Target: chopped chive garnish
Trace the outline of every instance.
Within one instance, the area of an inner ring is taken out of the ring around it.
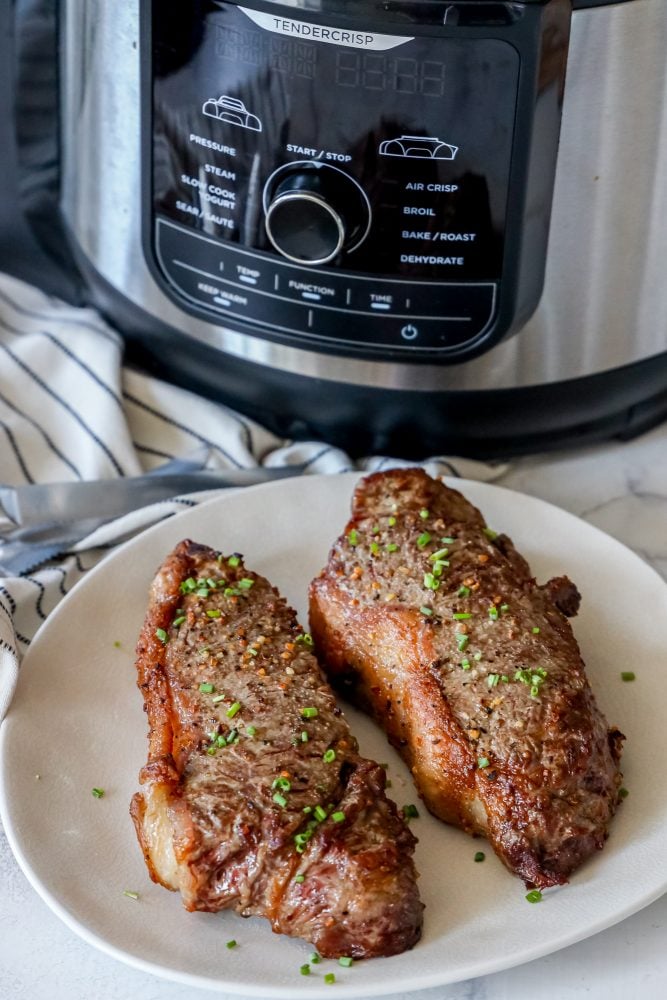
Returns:
[[[306,976],[310,974],[310,965],[306,963],[300,966],[300,974],[304,976]]]
[[[249,578],[243,578],[238,581],[238,587],[243,590],[247,590],[251,589],[254,585],[255,581]]]
[[[458,651],[464,652],[469,642],[469,636],[464,633],[458,633],[456,637]]]
[[[180,615],[174,619],[172,623],[174,627],[178,627],[181,624],[186,620],[186,616],[184,615]]]
[[[272,798],[274,802],[278,805],[283,808],[287,805],[287,799],[279,792],[275,792]]]
[[[473,659],[478,662],[482,660],[483,653],[479,652],[479,651],[474,654],[473,655]]]
[[[453,619],[458,621],[463,620],[467,620],[472,618],[472,613],[464,613],[453,613]]]
[[[297,874],[294,878],[295,882],[300,884],[304,882],[306,877],[302,874]]]
[[[324,977],[324,982],[327,984],[334,984],[336,980],[335,978],[335,974],[331,973],[327,973]]]
[[[485,859],[485,853],[481,851],[479,851],[475,853],[474,857],[474,861],[478,863],[484,861]]]
[[[539,627],[534,627],[531,630],[533,635],[534,634],[539,634],[541,630],[540,629]]]
[[[330,748],[324,753],[322,758],[325,763],[329,763],[333,762],[336,758],[336,753],[334,749]]]
[[[214,695],[216,696],[212,699],[212,704],[217,704],[225,700],[225,695],[221,693],[221,694]]]
[[[246,725],[245,731],[246,735],[251,736],[249,737],[255,736],[257,731],[255,726],[251,725],[247,726]]]
[[[542,894],[540,890],[532,890],[526,894],[525,899],[530,903],[536,903],[542,900]]]
[[[93,797],[98,798],[98,799],[103,797],[104,795],[104,790],[100,788],[95,787],[92,789],[92,793]]]
[[[493,605],[488,608],[488,615],[490,619],[494,621],[498,620],[499,614],[497,607]]]
[[[622,681],[626,682],[630,682],[636,680],[636,674],[631,671],[621,671],[621,677]]]
[[[466,658],[461,661],[461,666],[463,670],[467,670],[471,669],[470,659]]]
[[[238,596],[242,593],[238,588],[234,587],[227,587],[223,592],[226,597],[234,596]]]
[[[451,536],[445,536],[440,539],[441,543],[446,544],[450,544],[456,541],[455,537]]]
[[[440,584],[434,574],[429,572],[424,574],[423,584],[425,588],[435,591],[439,588]]]
[[[417,546],[420,548],[424,548],[431,540],[431,536],[429,532],[424,532],[417,538]]]
[[[232,704],[226,711],[226,716],[231,719],[237,714],[241,707],[240,703],[237,701]]]
[[[309,960],[311,964],[319,964],[321,961],[321,957],[317,952],[313,952],[310,956]]]
[[[424,520],[428,519],[430,515],[430,511],[426,508],[422,508],[419,512],[419,516]]]
[[[209,588],[201,587],[194,591],[195,596],[202,597],[207,597],[209,594]]]
[[[389,543],[385,546],[385,550],[389,553],[392,553],[397,551],[399,546],[397,544],[393,543]]]
[[[304,646],[311,647],[315,644],[314,643],[311,633],[305,632],[296,637],[296,643],[302,643]]]
[[[487,538],[488,538],[492,541],[498,537],[498,532],[495,531],[487,527],[483,528],[483,532]]]
[[[226,941],[226,946],[228,949],[232,949],[236,947],[238,942],[234,939],[232,939],[227,942]]]
[[[203,682],[199,684],[199,691],[202,693],[212,693],[216,690],[212,683]]]
[[[289,779],[282,776],[278,776],[272,783],[272,789],[278,788],[282,791],[289,791],[291,788],[291,783]]]
[[[354,547],[354,546],[358,545],[359,540],[358,533],[356,529],[351,529],[347,536],[350,545]]]
[[[305,743],[306,742],[308,742],[309,738],[308,732],[304,730],[304,731],[301,732],[301,741]]]
[[[446,560],[436,560],[433,565],[433,572],[434,576],[439,577],[442,575],[443,569],[449,567],[450,563]]]
[[[430,608],[426,606],[421,606],[419,609],[420,613],[425,616],[429,617],[433,615],[433,610]]]
[[[343,956],[338,959],[338,964],[343,967],[348,967],[352,966],[353,962],[352,957],[347,956]]]
[[[505,603],[504,603],[500,605],[500,611],[503,613],[507,613],[508,610],[509,612],[509,604]]]
[[[380,548],[377,542],[373,541],[374,542],[371,542],[369,547],[370,549],[371,554],[375,556],[379,554]]]
[[[490,763],[489,759],[486,757],[479,757],[477,762],[480,769],[483,769],[489,767]]]
[[[320,822],[324,821],[327,817],[326,810],[319,804],[315,806],[314,813],[315,818]]]
[[[233,555],[227,560],[229,567],[238,567],[241,561],[241,557]]]
[[[442,548],[431,554],[430,553],[429,559],[432,561],[436,561],[444,559],[448,555],[449,551],[447,548]]]
[[[196,579],[190,577],[183,581],[182,581],[179,588],[181,593],[185,594],[194,591],[197,585]]]
[[[134,900],[138,900],[139,896],[138,892],[125,889],[123,891],[123,895]]]
[[[490,689],[494,687],[499,683],[500,679],[500,675],[496,673],[491,673],[487,675],[487,685]]]
[[[394,516],[389,516],[387,520],[388,526],[392,527],[396,525],[396,517]]]
[[[544,682],[548,675],[546,670],[541,667],[537,667],[532,670],[526,669],[518,669],[515,673],[513,679],[525,684],[530,687],[531,698],[538,698],[540,688]]]
[[[206,609],[206,616],[210,618],[217,618],[221,617],[221,611],[218,609]]]
[[[158,639],[164,644],[168,643],[168,636],[166,631],[161,628],[157,628],[155,634]]]
[[[301,708],[301,716],[304,718],[313,718],[317,717],[318,713],[318,708],[309,706]]]
[[[339,823],[345,821],[345,813],[341,811],[336,811],[331,814],[331,818],[334,822]]]
[[[405,819],[419,818],[419,813],[417,807],[413,804],[408,804],[403,806],[402,811],[403,815]]]
[[[470,596],[471,591],[469,587],[464,585],[459,588],[457,592],[457,596],[466,597]]]

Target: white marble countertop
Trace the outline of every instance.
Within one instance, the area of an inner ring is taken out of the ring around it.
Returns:
[[[628,545],[667,579],[667,424],[633,441],[604,443],[580,450],[514,460],[497,483],[547,500],[585,519]],[[0,1000],[191,1000],[219,995],[158,979],[122,964],[84,943],[50,911],[21,873],[0,830]],[[667,895],[647,908],[595,937],[544,958],[504,972],[447,987],[396,996],[390,1000],[530,1000],[536,998],[622,1000],[636,992],[645,1000],[667,996],[667,952],[664,946],[667,923]]]

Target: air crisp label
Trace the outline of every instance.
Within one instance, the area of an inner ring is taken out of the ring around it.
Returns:
[[[359,31],[295,20],[272,14],[239,7],[241,11],[259,27],[272,32],[293,37],[343,46],[379,51],[389,50],[413,40],[413,36],[401,36]]]

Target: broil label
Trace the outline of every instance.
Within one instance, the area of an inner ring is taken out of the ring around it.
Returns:
[[[412,36],[403,36],[357,31],[295,20],[268,13],[238,7],[242,12],[258,26],[274,33],[337,45],[379,51],[388,50],[414,40]]]

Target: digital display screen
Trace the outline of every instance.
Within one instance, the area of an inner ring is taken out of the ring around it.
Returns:
[[[445,87],[445,63],[431,59],[426,60],[346,49],[335,52],[335,73],[333,81],[336,86],[375,91],[384,91],[438,98],[443,96]],[[322,47],[315,43],[273,35],[255,30],[226,29],[219,27],[216,33],[216,53],[218,57],[257,67],[269,67],[277,72],[312,80],[316,78],[318,67],[318,55]]]
[[[445,63],[433,60],[419,60],[412,58],[387,56],[374,53],[362,53],[351,51],[337,52],[334,83],[338,86],[373,91],[389,91],[398,94],[406,94],[439,98],[443,97],[445,90]]]
[[[264,225],[263,191],[272,174],[286,164],[319,160],[346,172],[364,192],[371,208],[371,225],[363,243],[326,266],[356,273],[444,281],[497,280],[502,272],[504,232],[520,60],[516,50],[502,39],[445,37],[437,33],[408,36],[413,26],[406,24],[400,37],[321,26],[319,21],[304,22],[307,12],[288,9],[288,15],[274,16],[220,1],[198,0],[182,5],[153,5],[153,201],[156,214],[230,244],[275,254]],[[333,37],[352,39],[356,44],[334,44]]]

